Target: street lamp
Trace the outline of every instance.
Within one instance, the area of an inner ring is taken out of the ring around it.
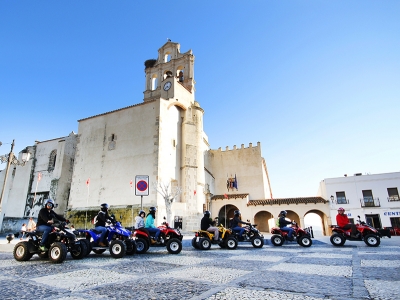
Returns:
[[[14,140],[12,141],[10,153],[5,155],[0,156],[0,160],[2,164],[3,163],[7,162],[7,165],[5,173],[2,191],[0,197],[0,231],[1,231],[3,219],[2,207],[2,203],[4,194],[6,187],[6,185],[9,169],[11,165],[12,164],[16,166],[18,165],[23,166],[29,161],[30,155],[30,153],[26,150],[23,151],[22,158],[22,162],[20,162],[14,154],[13,152],[14,144]],[[1,147],[1,142],[0,145]]]

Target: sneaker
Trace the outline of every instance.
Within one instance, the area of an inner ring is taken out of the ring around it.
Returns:
[[[46,246],[42,245],[40,245],[39,248],[40,251],[44,252],[48,251],[48,248]]]

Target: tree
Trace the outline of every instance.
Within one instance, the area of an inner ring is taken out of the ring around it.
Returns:
[[[155,183],[154,181],[154,187],[157,191],[163,198],[165,202],[166,209],[167,215],[167,222],[172,225],[171,221],[172,211],[171,207],[174,200],[182,191],[180,187],[176,187],[175,191],[173,192],[172,193],[172,187],[170,192],[170,183],[167,184],[156,181]]]

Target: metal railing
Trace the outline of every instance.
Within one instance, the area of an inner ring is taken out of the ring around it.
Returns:
[[[391,196],[387,198],[388,200],[388,202],[396,201],[400,201],[400,197],[398,195],[396,196]]]
[[[380,207],[380,203],[379,198],[365,197],[361,199],[360,198],[361,207]]]

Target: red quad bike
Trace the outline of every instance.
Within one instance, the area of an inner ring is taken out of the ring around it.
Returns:
[[[306,247],[310,247],[312,244],[311,236],[309,231],[301,228],[298,225],[294,220],[292,223],[293,234],[292,236],[294,240],[295,241],[301,246]],[[273,227],[271,231],[272,235],[271,239],[271,243],[275,246],[281,246],[283,245],[285,240],[289,241],[288,238],[288,232],[284,231],[277,227]]]
[[[150,236],[145,232],[139,229],[133,230],[133,237],[135,238],[136,246],[136,253],[141,254],[146,253],[150,247],[166,247],[169,253],[174,254],[179,254],[182,249],[182,239],[183,237],[179,230],[169,227],[169,224],[165,220],[164,216],[164,221],[161,226],[158,226],[161,232],[159,237],[159,241],[153,242],[155,237]]]
[[[376,247],[380,245],[380,238],[382,237],[378,230],[362,221],[361,220],[359,215],[356,226],[359,233],[359,237],[355,238],[351,237],[351,229],[346,230],[336,225],[331,225],[333,233],[330,239],[331,243],[335,246],[343,246],[346,240],[353,241],[364,241],[366,245],[372,247]]]

